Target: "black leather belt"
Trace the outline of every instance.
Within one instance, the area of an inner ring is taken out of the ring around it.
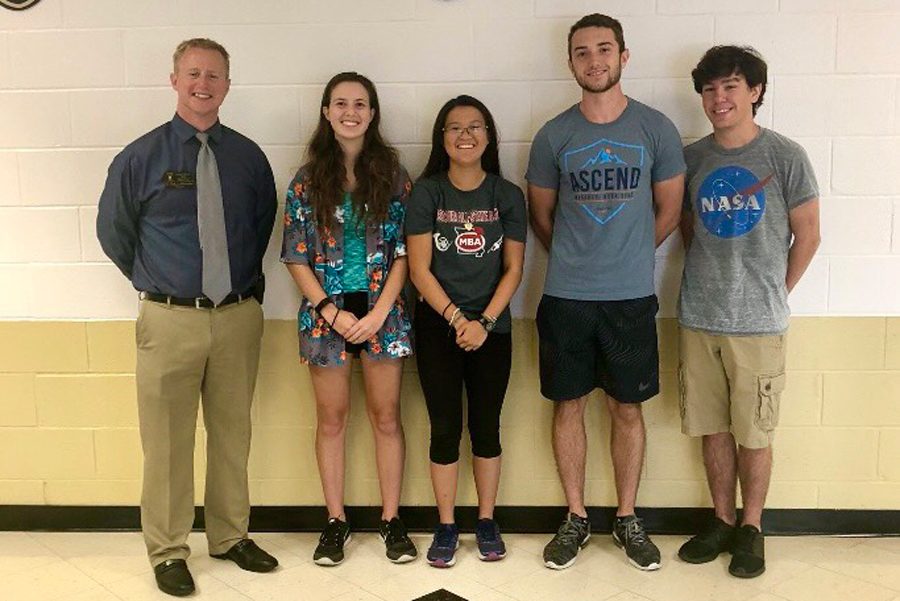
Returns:
[[[163,294],[145,291],[140,293],[140,299],[145,300],[172,305],[209,309],[242,302],[254,297],[252,293],[238,294],[231,294],[225,297],[225,299],[217,305],[213,301],[206,297],[187,298],[171,296]]]

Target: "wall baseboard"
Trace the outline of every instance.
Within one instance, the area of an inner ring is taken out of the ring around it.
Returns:
[[[140,529],[140,514],[138,506],[82,506],[0,505],[0,531],[111,531]],[[766,509],[763,524],[765,532],[772,535],[881,535],[900,536],[900,510],[798,509]],[[251,509],[250,531],[315,532],[320,530],[326,519],[325,509],[320,506],[258,506]],[[495,516],[507,533],[554,533],[565,516],[565,508],[544,506],[505,506],[496,508]],[[649,532],[657,534],[690,534],[696,532],[712,513],[709,508],[642,508],[637,511]],[[438,520],[435,507],[401,507],[401,515],[410,531],[430,532]],[[376,531],[380,519],[380,508],[371,506],[346,507],[347,518],[356,531]],[[610,533],[615,512],[612,507],[589,508],[593,531]],[[477,507],[457,507],[457,519],[462,530],[472,531],[477,517]],[[197,507],[194,528],[202,529],[204,524],[202,508]]]

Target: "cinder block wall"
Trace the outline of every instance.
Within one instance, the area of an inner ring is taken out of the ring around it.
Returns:
[[[160,0],[140,4],[115,0],[45,0],[26,12],[0,11],[0,362],[0,504],[138,504],[141,460],[133,379],[136,294],[100,251],[93,232],[97,200],[110,159],[124,144],[172,116],[176,97],[168,85],[171,52],[178,41],[192,36],[213,36],[232,51],[232,90],[222,110],[222,121],[259,141],[270,158],[282,191],[296,169],[316,120],[323,82],[340,69],[364,72],[379,85],[385,132],[414,176],[425,164],[433,115],[446,98],[463,92],[481,97],[496,115],[503,141],[500,156],[506,176],[522,185],[530,139],[542,123],[580,98],[565,65],[565,35],[570,24],[587,11],[602,10],[622,19],[632,56],[623,80],[626,93],[669,114],[687,142],[709,132],[688,74],[702,52],[713,43],[753,44],[769,59],[771,80],[759,121],[800,141],[810,154],[822,190],[823,246],[791,300],[794,317],[789,340],[789,389],[783,401],[771,507],[900,509],[900,157],[900,3],[895,0],[763,0],[753,3],[721,0],[643,0],[595,2],[576,0],[357,0],[337,6],[312,0],[275,0],[248,5],[238,0]],[[307,371],[297,364],[293,318],[299,298],[277,258],[278,227],[265,263],[270,281],[264,349],[255,412],[251,499],[258,505],[322,504],[313,452],[314,410]],[[503,417],[504,473],[499,500],[504,504],[545,505],[563,503],[549,446],[550,406],[538,393],[534,315],[546,264],[545,254],[530,240],[525,281],[514,301],[514,373]],[[662,394],[645,406],[650,435],[640,503],[649,506],[697,506],[709,504],[697,443],[679,434],[674,309],[681,269],[680,240],[675,236],[658,251],[657,284],[661,305]],[[408,450],[404,504],[432,504],[427,465],[428,421],[413,364],[408,363],[402,398]],[[350,504],[378,504],[372,443],[357,379],[350,435],[347,499]],[[589,410],[588,503],[608,506],[615,502],[607,450],[608,421],[598,401]],[[204,431],[197,428],[198,501],[202,496]],[[476,499],[470,478],[462,478],[460,502]]]

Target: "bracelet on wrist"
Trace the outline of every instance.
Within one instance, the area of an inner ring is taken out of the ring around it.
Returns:
[[[451,299],[444,308],[441,313],[442,318],[446,319],[445,312],[446,314],[447,309],[453,305],[453,301]]]
[[[448,323],[452,327],[457,318],[461,315],[461,310],[458,306],[452,313]]]
[[[315,305],[315,312],[320,316],[324,318],[324,315],[322,315],[322,311],[327,305],[334,304],[332,299],[327,295]]]
[[[330,326],[333,330],[334,326],[334,325],[338,316],[341,311],[340,309],[337,309],[333,319],[332,320],[330,324]]]

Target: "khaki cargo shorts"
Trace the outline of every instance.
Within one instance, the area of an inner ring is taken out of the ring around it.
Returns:
[[[679,373],[682,432],[690,436],[699,436],[731,431],[737,443],[746,448],[765,448],[771,444],[778,420],[780,398],[785,386],[786,336],[725,336],[679,327],[680,358]]]

